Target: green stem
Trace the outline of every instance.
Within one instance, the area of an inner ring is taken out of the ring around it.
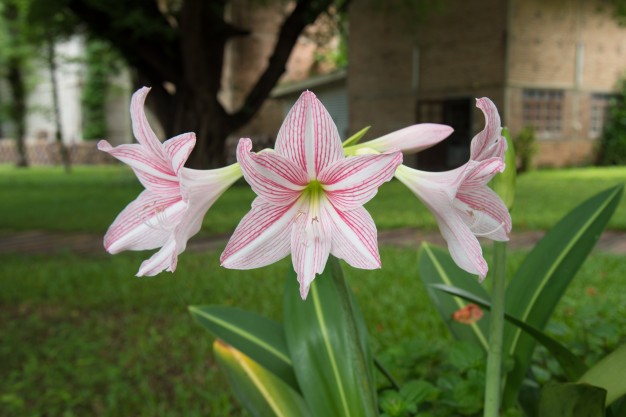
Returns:
[[[506,242],[494,242],[494,257],[493,274],[491,320],[490,325],[489,348],[486,375],[486,379],[484,413],[484,417],[495,417],[499,416],[501,388],[502,346],[503,342],[504,310],[506,279]]]

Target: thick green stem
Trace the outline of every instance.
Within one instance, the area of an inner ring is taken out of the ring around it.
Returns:
[[[492,301],[488,358],[486,374],[485,400],[484,409],[484,417],[495,417],[499,416],[501,388],[502,349],[504,320],[504,310],[506,279],[506,242],[494,242],[494,255],[493,276]]]

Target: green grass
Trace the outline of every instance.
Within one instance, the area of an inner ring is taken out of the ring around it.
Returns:
[[[122,166],[76,167],[71,175],[66,175],[61,168],[34,168],[23,170],[0,165],[0,232],[27,230],[40,230],[103,233],[121,210],[141,192],[142,188],[130,170]],[[538,171],[523,175],[519,179],[515,206],[512,214],[515,229],[547,229],[568,211],[589,196],[613,185],[626,182],[626,167],[586,168],[562,170]],[[397,181],[393,181],[380,188],[378,195],[367,205],[380,230],[410,226],[431,229],[436,228],[434,218],[409,190]],[[203,234],[219,234],[231,232],[249,209],[254,193],[243,183],[238,183],[220,198],[205,219]],[[608,228],[626,230],[626,199],[623,199]]]
[[[219,251],[204,254],[186,253],[180,257],[177,273],[139,279],[132,277],[146,253],[125,253],[118,255],[79,256],[67,252],[48,256],[0,255],[0,417],[17,415],[110,416],[244,416],[230,394],[226,382],[212,360],[210,335],[192,321],[185,307],[195,304],[233,304],[280,320],[283,280],[290,267],[289,259],[259,270],[233,271],[219,268]],[[0,165],[0,234],[18,230],[40,230],[103,233],[118,213],[142,190],[131,171],[121,166],[76,167],[70,176],[57,167],[22,170]],[[368,272],[345,268],[369,326],[375,350],[380,352],[407,340],[445,340],[448,336],[416,276],[416,250],[382,248],[383,269]],[[626,274],[626,258],[596,253],[584,266],[558,308],[550,329],[584,354],[586,343],[607,343],[601,336],[589,337],[597,329],[622,339],[626,323],[626,295],[619,289]],[[516,228],[547,228],[583,199],[612,185],[626,181],[626,167],[612,168],[540,171],[521,176],[513,217]],[[396,181],[382,186],[378,195],[368,206],[380,229],[410,226],[436,228],[433,217],[406,188]],[[208,213],[203,233],[214,234],[231,231],[248,209],[255,194],[243,183],[230,189]],[[626,199],[622,201],[609,227],[626,230]],[[522,253],[511,253],[510,269],[520,262]]]
[[[230,394],[224,378],[212,360],[210,335],[192,320],[186,309],[187,305],[216,303],[239,306],[280,320],[283,283],[290,265],[289,259],[262,269],[247,271],[226,270],[218,267],[219,252],[204,254],[186,253],[181,257],[176,274],[163,274],[154,278],[133,278],[132,273],[143,257],[140,253],[126,253],[115,256],[80,257],[69,253],[52,256],[0,256],[0,363],[0,416],[30,415],[99,416],[243,416]],[[367,322],[377,352],[406,340],[417,339],[424,343],[449,337],[416,276],[416,250],[382,248],[383,269],[365,272],[345,267]],[[624,257],[596,254],[585,265],[571,286],[556,313],[559,323],[582,323],[585,309],[607,306],[605,318],[623,332],[626,327],[626,295],[619,290],[626,272]],[[510,255],[512,268],[521,261],[523,254],[515,252]],[[595,296],[588,295],[588,287],[594,287]]]

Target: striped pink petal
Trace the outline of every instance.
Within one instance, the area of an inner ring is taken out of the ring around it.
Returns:
[[[237,159],[240,164],[244,177],[258,196],[262,197],[267,202],[278,205],[290,205],[298,198],[301,192],[306,186],[308,182],[305,171],[277,153],[271,152],[265,152],[257,154],[251,152],[252,146],[250,139],[241,139],[237,148]]]
[[[185,133],[167,140],[163,144],[163,150],[167,157],[171,169],[176,176],[184,165],[196,143],[196,138],[195,133]]]
[[[340,211],[333,208],[329,209],[327,213],[331,220],[330,224],[332,233],[331,252],[334,256],[344,260],[349,264],[354,267],[362,269],[375,269],[380,268],[381,264],[377,242],[377,230],[374,221],[368,212],[364,208],[360,207],[353,210],[345,211]]]
[[[169,181],[179,181],[171,168],[164,168],[167,164],[157,154],[156,156],[147,148],[142,145],[136,144],[124,144],[113,147],[105,140],[98,141],[98,149],[108,153],[129,166],[136,172],[140,171],[149,175],[153,178]]]
[[[502,136],[501,120],[495,104],[489,98],[479,98],[477,102],[476,106],[482,111],[485,117],[485,128],[474,137],[471,143],[470,154],[470,159],[477,161],[481,161],[492,157],[503,158],[507,147],[506,141]]]
[[[470,228],[475,235],[479,236],[483,236],[496,241],[508,241],[512,226],[511,216],[507,208],[497,194],[488,187],[481,187],[467,191],[461,190],[457,193],[457,201],[463,204],[462,208],[457,206],[460,213],[467,215],[466,223],[470,225]]]
[[[150,150],[150,152],[156,156],[162,161],[166,160],[165,156],[161,147],[161,143],[148,123],[144,110],[145,99],[150,90],[148,87],[142,87],[132,95],[130,109],[133,134],[139,143],[140,144]]]
[[[320,203],[321,206],[320,215],[313,218],[304,215],[298,216],[293,225],[291,232],[291,249],[293,266],[300,284],[300,294],[303,300],[306,299],[311,284],[317,274],[322,274],[329,256],[331,245],[331,230],[328,217],[322,214],[328,210],[326,206],[330,205],[327,200],[323,199]]]
[[[327,166],[338,160],[343,158],[343,150],[336,126],[328,112],[312,92],[304,91],[288,114],[279,131],[275,147],[275,152],[292,162],[306,172],[309,180],[316,179],[318,174]]]
[[[154,254],[147,260],[142,263],[136,276],[154,276],[164,271],[173,272],[175,271],[177,264],[176,241],[172,238],[170,238],[159,251]]]
[[[341,210],[350,210],[362,206],[375,196],[379,187],[385,182],[389,181],[402,161],[402,154],[397,152],[377,155],[364,155],[347,158],[338,161],[329,166],[320,173],[319,180],[322,184],[327,196],[334,206]]]
[[[179,222],[188,205],[177,194],[163,195],[147,190],[139,195],[137,199],[130,203],[116,218],[104,237],[104,246],[107,251],[114,254],[124,250],[141,250],[152,249],[162,246],[166,242],[174,227],[173,225]]]
[[[423,123],[410,126],[393,132],[373,140],[354,145],[347,148],[345,152],[352,153],[350,150],[357,150],[363,148],[369,148],[381,152],[399,150],[405,153],[416,153],[435,145],[447,137],[453,132],[453,128],[447,125],[427,123]]]
[[[252,269],[271,264],[283,258],[289,254],[290,246],[291,227],[299,214],[299,204],[295,203],[290,206],[276,206],[266,202],[260,198],[256,198],[253,203],[250,212],[242,219],[229,241],[220,258],[222,266],[233,269]]]
[[[457,216],[446,216],[445,218],[436,216],[441,233],[448,245],[448,249],[453,259],[458,266],[467,272],[478,275],[482,281],[486,276],[488,271],[488,266],[482,255],[482,249],[478,240],[461,218]]]

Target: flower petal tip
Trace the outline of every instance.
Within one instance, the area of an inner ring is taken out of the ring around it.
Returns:
[[[310,285],[302,285],[301,283],[300,288],[300,295],[303,301],[307,299],[308,293],[310,289]]]
[[[106,140],[99,140],[97,144],[97,149],[101,151],[108,152],[113,149],[112,145]]]

